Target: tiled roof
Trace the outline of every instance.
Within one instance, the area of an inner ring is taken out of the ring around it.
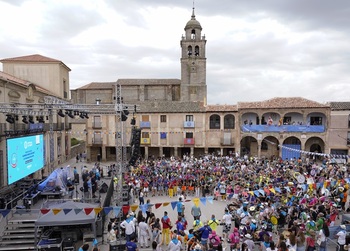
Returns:
[[[91,89],[89,90],[96,89],[111,89],[114,87],[112,86],[116,84],[116,82],[92,82],[88,84],[81,87],[77,88],[77,90],[84,90]]]
[[[34,55],[30,55],[18,57],[8,58],[0,60],[0,62],[4,63],[5,62],[25,62],[42,63],[62,63],[69,71],[72,70],[61,61],[56,59],[55,59],[43,56],[39,54],[32,54]]]
[[[331,108],[331,110],[350,110],[350,102],[329,102],[329,104]]]
[[[54,95],[52,92],[46,89],[41,87],[41,86],[34,84],[30,82],[16,77],[6,73],[2,71],[0,71],[0,79],[4,80],[5,81],[9,81],[17,85],[22,85],[20,86],[28,87],[29,85],[33,85],[38,92],[44,93],[50,95]]]
[[[273,98],[268,100],[256,102],[238,102],[237,106],[239,110],[240,109],[254,109],[285,108],[326,108],[330,106],[326,105],[300,97],[276,97],[278,98]]]
[[[237,106],[238,105],[207,105],[206,107],[206,111],[209,112],[234,112],[238,111]]]
[[[118,79],[117,82],[118,84],[123,85],[179,85],[181,84],[181,80],[179,79]]]

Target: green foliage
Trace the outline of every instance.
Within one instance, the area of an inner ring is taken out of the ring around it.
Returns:
[[[81,142],[79,140],[75,138],[71,138],[71,146],[74,146],[79,144]]]

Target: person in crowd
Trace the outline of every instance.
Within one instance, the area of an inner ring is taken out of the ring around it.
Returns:
[[[162,242],[166,245],[168,245],[170,241],[170,231],[172,227],[172,224],[170,218],[169,219],[168,214],[166,210],[164,213],[164,215],[161,220],[162,226]]]
[[[346,225],[342,224],[343,225],[340,225],[341,230],[337,233],[336,234],[337,238],[337,242],[339,246],[339,250],[337,251],[344,251],[344,247],[346,243]]]
[[[199,220],[201,216],[201,207],[200,209],[199,205],[193,205],[192,209],[191,210],[191,215],[193,216],[194,220],[198,220],[197,219]]]
[[[126,240],[130,242],[133,238],[135,242],[136,234],[136,228],[135,223],[133,219],[134,217],[128,214],[126,217],[126,219],[120,223],[120,227],[124,229],[125,230],[125,234]]]

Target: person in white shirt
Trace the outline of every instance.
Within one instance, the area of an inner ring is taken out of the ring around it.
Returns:
[[[139,231],[139,243],[142,249],[145,245],[146,248],[149,248],[149,242],[151,235],[150,229],[148,225],[145,221],[145,218],[142,218],[138,225]]]
[[[130,241],[132,236],[136,234],[136,230],[134,221],[132,216],[128,215],[127,214],[127,218],[124,221],[120,223],[120,227],[124,229],[125,229],[126,240],[129,241]]]
[[[171,241],[169,242],[167,250],[170,251],[181,251],[182,247],[182,245],[181,241],[179,241],[176,234],[173,234]]]
[[[232,219],[232,215],[229,213],[228,209],[225,209],[225,214],[224,214],[222,219],[225,225],[224,224],[223,231],[223,238],[228,238],[230,230],[231,230]]]
[[[340,225],[341,230],[335,235],[338,237],[337,243],[338,241],[339,247],[339,251],[344,251],[344,246],[346,243],[346,225]]]

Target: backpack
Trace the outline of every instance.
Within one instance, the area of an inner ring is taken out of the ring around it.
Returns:
[[[213,244],[216,244],[217,240],[216,240],[215,236],[213,236],[210,238],[210,242]]]

